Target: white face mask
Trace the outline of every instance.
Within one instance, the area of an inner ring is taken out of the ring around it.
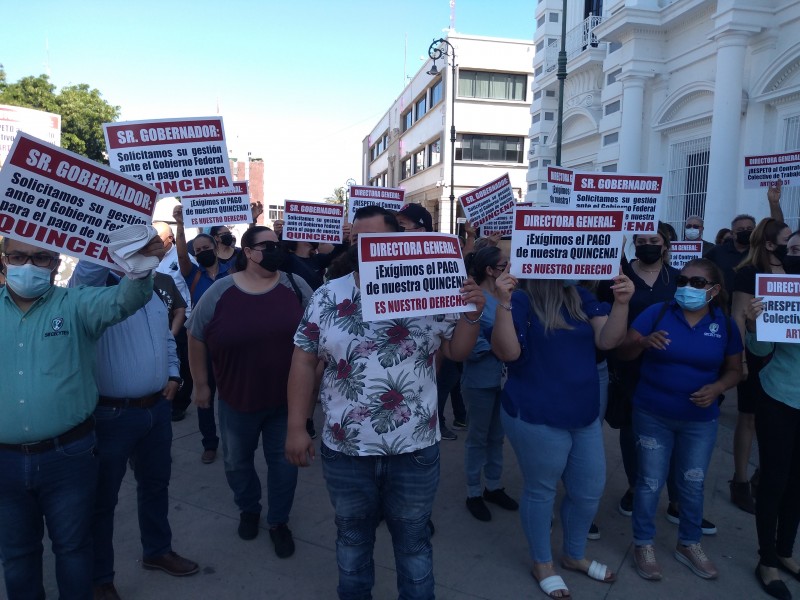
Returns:
[[[695,228],[685,228],[685,238],[688,240],[696,240],[700,238],[700,230]]]
[[[6,280],[8,287],[21,297],[25,299],[34,299],[38,298],[48,291],[52,285],[51,280],[52,270],[42,267],[38,267],[32,264],[27,263],[21,266],[7,265]]]

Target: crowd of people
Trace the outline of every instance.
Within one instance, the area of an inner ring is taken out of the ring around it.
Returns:
[[[199,564],[174,552],[168,516],[172,422],[183,419],[190,402],[196,403],[203,464],[215,462],[220,443],[226,479],[240,516],[237,533],[244,540],[256,539],[261,528],[262,486],[254,464],[260,442],[267,468],[265,523],[277,557],[290,558],[296,550],[289,522],[299,473],[318,453],[335,517],[339,599],[370,598],[375,580],[373,550],[377,526],[384,521],[392,539],[400,599],[434,598],[432,509],[440,475],[440,441],[458,437],[444,423],[445,402],[451,399],[454,428],[464,431],[465,510],[478,521],[491,521],[490,505],[519,513],[534,579],[549,598],[571,597],[560,571],[575,571],[607,585],[617,578],[606,564],[586,556],[587,540],[601,536],[596,512],[606,484],[603,421],[617,430],[628,486],[618,510],[631,518],[634,569],[645,580],[663,579],[655,538],[655,516],[663,486],[669,494],[667,518],[679,525],[673,557],[703,579],[718,578],[717,567],[701,546],[702,535],[714,535],[718,528],[704,517],[704,492],[724,394],[736,386],[738,402],[730,501],[755,516],[760,554],[754,575],[765,592],[778,599],[792,598],[778,571],[800,580],[800,564],[791,556],[800,517],[800,393],[791,375],[800,367],[800,344],[758,342],[754,323],[765,307],[755,288],[756,274],[800,274],[800,232],[791,233],[780,212],[780,187],[769,188],[770,219],[739,215],[712,243],[705,241],[701,216],[686,218],[683,239],[703,242],[703,255],[678,269],[670,267],[670,247],[679,235],[665,224],[633,238],[633,260],[622,259],[619,274],[605,282],[518,279],[510,274],[508,248],[495,237],[462,240],[467,277],[460,292],[471,311],[366,322],[362,317],[358,252],[359,235],[433,231],[433,218],[422,206],[410,203],[395,213],[375,205],[359,208],[340,245],[282,241],[282,222],[272,229],[255,224],[262,207],[253,205],[253,223],[238,241],[227,227],[216,227],[188,241],[179,205],[173,214],[175,226],[159,221],[141,256],[158,258],[159,268],[143,276],[80,261],[66,289],[52,285],[60,258],[55,252],[10,239],[1,242],[5,284],[0,291],[0,345],[16,349],[2,365],[4,418],[0,423],[0,550],[8,599],[42,598],[42,523],[52,538],[59,594],[66,599],[114,600],[114,512],[127,468],[135,475],[143,567],[182,577],[197,573]],[[524,480],[521,498],[512,498],[503,487],[503,446],[507,436]],[[563,534],[560,548],[553,549],[551,533],[559,484],[565,489],[558,514]],[[753,439],[758,440],[759,466],[752,478],[748,470]],[[319,444],[313,418],[317,403],[323,412]]]

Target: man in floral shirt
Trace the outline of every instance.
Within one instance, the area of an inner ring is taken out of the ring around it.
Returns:
[[[430,316],[368,322],[362,320],[358,271],[324,284],[312,297],[295,336],[295,349],[288,384],[289,418],[286,448],[288,461],[304,467],[316,452],[305,427],[306,413],[314,387],[314,372],[319,359],[326,364],[319,392],[325,417],[321,451],[325,479],[336,515],[339,576],[338,594],[341,599],[370,598],[374,580],[373,552],[375,529],[384,517],[393,540],[400,598],[425,599],[434,598],[432,555],[428,523],[439,478],[439,435],[434,355],[438,350],[455,361],[465,360],[474,345],[479,331],[478,320],[484,304],[483,294],[473,280],[467,280],[461,290],[465,300],[475,304],[477,312]],[[379,206],[370,206],[357,210],[352,227],[350,257],[356,267],[357,235],[364,233],[390,233],[400,231],[395,216]]]

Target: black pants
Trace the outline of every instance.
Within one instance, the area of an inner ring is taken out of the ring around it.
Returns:
[[[180,375],[184,382],[183,387],[177,392],[175,397],[172,402],[173,412],[180,411],[185,411],[191,403],[191,397],[193,389],[193,382],[189,366],[188,353],[188,338],[186,328],[182,327],[177,337],[175,338],[178,358],[180,362]]]
[[[759,447],[760,475],[756,501],[756,522],[761,564],[768,567],[778,567],[778,556],[791,558],[800,518],[800,411],[774,399],[764,392],[756,408],[755,421],[756,433]]]

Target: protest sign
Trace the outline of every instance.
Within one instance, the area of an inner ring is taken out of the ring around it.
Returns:
[[[620,267],[624,210],[570,210],[547,208],[520,208],[515,211],[515,225],[511,243],[511,274],[521,278],[552,279],[580,279],[585,280],[608,279],[618,274]]]
[[[764,309],[756,321],[756,337],[758,341],[792,343],[800,343],[800,275],[776,275],[756,274],[756,296],[763,298]]]
[[[549,202],[550,207],[569,207],[571,202],[571,197],[573,181],[573,171],[557,167],[548,166]]]
[[[104,134],[111,167],[156,187],[160,196],[181,195],[188,193],[233,192],[231,171],[221,117],[202,117],[187,119],[166,119],[146,121],[134,121],[104,124]]]
[[[466,278],[466,272],[457,236],[443,233],[428,233],[424,234],[363,234],[358,237],[359,249],[359,272],[362,301],[362,316],[364,321],[385,320],[448,313],[475,311],[475,305],[465,303],[459,291]]]
[[[570,208],[577,209],[591,208],[606,209],[625,209],[624,231],[632,233],[656,232],[660,210],[663,177],[654,175],[627,175],[615,173],[584,173],[574,172],[573,177],[573,187]]]
[[[184,220],[184,226],[188,228],[221,225],[230,225],[242,223],[250,223],[252,219],[250,203],[248,182],[239,181],[232,184],[234,191],[229,193],[215,192],[207,194],[187,195],[181,196]]]
[[[404,198],[405,190],[394,188],[384,188],[369,186],[364,186],[350,185],[349,190],[348,213],[348,222],[353,223],[355,211],[365,206],[374,205],[380,206],[391,211],[399,211],[404,204]]]
[[[533,206],[533,202],[523,202],[513,205],[511,209],[505,213],[486,222],[479,229],[479,237],[486,237],[493,235],[500,234],[501,238],[510,240],[513,230],[514,209],[521,207],[528,207]]]
[[[681,241],[679,242],[672,242],[670,246],[670,265],[675,268],[681,270],[685,264],[694,259],[702,258],[703,254],[703,241]]]
[[[783,186],[800,186],[800,150],[788,153],[754,156],[746,156],[744,160],[744,187],[749,189],[772,186],[777,180],[781,180]]]
[[[459,197],[460,202],[466,217],[473,227],[477,228],[484,223],[511,210],[515,204],[515,200],[509,177],[507,173],[505,175],[471,191]]]
[[[338,204],[316,203],[286,200],[284,210],[284,223],[282,236],[284,240],[295,241],[318,242],[337,244],[343,243],[344,206]]]
[[[61,116],[53,113],[10,105],[0,105],[0,167],[3,165],[18,131],[22,131],[45,142],[60,146],[61,132]]]
[[[114,264],[107,251],[108,233],[129,224],[150,224],[158,190],[86,158],[44,142],[19,131],[0,174],[0,235],[107,266]]]

